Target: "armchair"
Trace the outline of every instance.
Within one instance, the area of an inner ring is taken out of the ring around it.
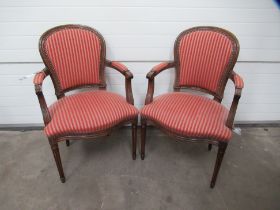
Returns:
[[[123,64],[106,60],[105,42],[101,34],[94,29],[86,26],[76,25],[63,25],[51,29],[44,33],[40,40],[39,47],[41,56],[46,67],[35,75],[33,82],[35,86],[35,91],[38,98],[42,113],[45,126],[44,131],[49,141],[58,170],[60,176],[61,182],[65,182],[65,178],[63,170],[58,146],[58,142],[62,141],[66,141],[66,146],[70,145],[69,140],[86,139],[93,139],[102,136],[106,136],[110,134],[114,128],[127,123],[132,123],[132,158],[136,159],[136,139],[138,111],[133,105],[133,96],[131,87],[132,73]],[[115,93],[106,91],[106,85],[104,77],[105,67],[113,68],[125,76],[126,99]],[[50,75],[55,88],[55,93],[58,99],[55,103],[48,107],[42,91],[43,80]],[[81,92],[65,96],[64,93],[81,88],[93,88],[85,92]]]
[[[144,106],[140,112],[141,118],[141,160],[145,158],[146,127],[148,122],[154,125],[170,136],[180,140],[184,140],[192,142],[207,142],[210,151],[213,145],[218,146],[218,153],[210,187],[214,187],[226,148],[231,138],[234,119],[241,92],[244,85],[241,77],[232,71],[237,60],[239,49],[239,43],[235,36],[231,33],[223,29],[215,27],[196,27],[184,31],[177,37],[174,47],[174,61],[164,62],[156,66],[147,74],[148,84],[148,88]],[[175,67],[175,73],[174,92],[161,95],[153,100],[154,86],[154,80],[155,76],[164,70]],[[224,92],[228,79],[231,79],[235,85],[235,92],[232,104],[229,110],[221,104]],[[198,90],[204,92],[213,96],[213,99],[179,91],[186,88]]]

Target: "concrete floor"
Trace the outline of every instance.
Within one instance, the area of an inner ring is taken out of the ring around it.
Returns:
[[[146,159],[142,161],[138,155],[135,161],[131,160],[130,144],[130,131],[127,127],[114,132],[110,137],[89,141],[73,141],[68,149],[63,141],[60,145],[60,149],[66,178],[66,184],[61,184],[48,142],[41,131],[16,132],[0,131],[0,210],[11,210],[26,209],[30,210],[47,209],[77,209],[82,210],[86,209],[155,210],[163,209],[174,210],[194,209],[235,210],[248,209],[272,210],[280,209],[280,128],[250,128],[242,129],[242,136],[235,135],[227,150],[215,188],[210,190],[209,185],[217,150],[215,147],[208,153],[206,144],[197,144],[174,141],[152,128],[148,130]]]

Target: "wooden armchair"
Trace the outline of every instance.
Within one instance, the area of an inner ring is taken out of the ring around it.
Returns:
[[[214,187],[218,172],[228,143],[231,138],[234,119],[243,84],[242,78],[232,71],[237,60],[239,49],[239,43],[235,36],[231,33],[223,29],[214,27],[196,27],[184,31],[176,38],[174,49],[174,61],[170,62],[164,62],[156,66],[147,74],[148,84],[148,89],[144,108],[140,111],[141,117],[141,159],[144,159],[145,155],[146,126],[148,121],[156,126],[169,135],[178,139],[196,142],[207,142],[209,151],[212,147],[212,144],[218,146],[218,153],[214,171],[210,186]],[[174,67],[176,71],[174,87],[174,92],[161,95],[153,99],[154,89],[154,79],[156,75],[165,70]],[[229,78],[235,83],[235,92],[232,104],[229,111],[221,103],[223,97],[225,86]],[[205,92],[213,96],[213,99],[184,92],[179,91],[184,88],[189,88]]]
[[[95,30],[89,27],[77,25],[64,25],[50,29],[42,35],[39,46],[41,56],[45,64],[46,68],[36,74],[34,78],[35,91],[38,97],[43,116],[45,126],[44,131],[49,141],[59,173],[61,181],[65,183],[65,178],[63,170],[58,146],[58,142],[65,140],[68,147],[69,145],[69,140],[84,139],[91,139],[102,136],[106,136],[110,134],[112,129],[125,123],[132,123],[132,158],[136,159],[136,139],[138,111],[133,105],[133,97],[131,85],[132,73],[123,64],[106,60],[105,46],[105,42],[101,34]],[[115,69],[125,76],[126,99],[119,95],[111,92],[106,91],[106,85],[104,77],[105,66]],[[57,102],[48,107],[42,92],[42,88],[43,80],[48,76],[50,76],[54,85],[57,98]],[[82,88],[94,88],[95,86],[97,89],[65,96],[65,92]]]

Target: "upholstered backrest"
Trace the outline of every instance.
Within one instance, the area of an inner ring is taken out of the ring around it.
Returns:
[[[45,64],[50,71],[52,77],[58,92],[62,92],[68,90],[78,87],[97,84],[101,84],[103,79],[105,56],[105,43],[102,36],[98,32],[91,28],[78,25],[64,25],[66,26],[61,26],[51,29],[42,35],[40,42],[40,52]]]
[[[223,91],[230,73],[236,61],[239,50],[239,45],[237,40],[234,35],[227,31],[219,28],[211,27],[196,27],[182,32],[178,37],[175,44],[175,60],[177,60],[177,78],[176,85],[180,87],[184,86],[200,88],[206,90],[214,95],[222,97]]]

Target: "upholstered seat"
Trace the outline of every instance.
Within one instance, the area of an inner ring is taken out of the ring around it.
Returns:
[[[141,115],[146,118],[155,122],[160,126],[175,134],[182,136],[187,136],[193,138],[215,139],[223,141],[228,141],[231,137],[231,130],[226,126],[226,122],[228,114],[228,110],[224,106],[217,102],[208,98],[201,96],[180,92],[176,92],[172,93],[164,94],[155,98],[153,102],[145,106],[141,111]]]
[[[49,109],[52,119],[49,124],[45,128],[45,132],[48,137],[56,137],[63,136],[69,134],[75,135],[76,134],[80,134],[95,133],[109,129],[117,125],[123,121],[131,120],[136,118],[138,114],[138,110],[132,105],[126,102],[125,98],[117,94],[111,92],[105,91],[90,91],[76,94],[62,98],[52,105],[51,105]]]

